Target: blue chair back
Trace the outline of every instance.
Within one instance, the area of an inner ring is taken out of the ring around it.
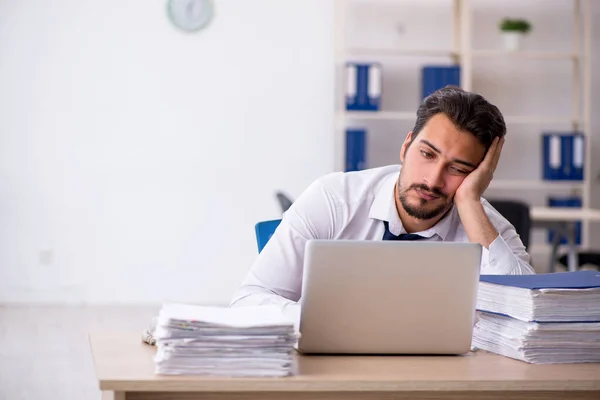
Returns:
[[[258,222],[255,226],[255,230],[258,249],[259,254],[260,253],[271,237],[280,223],[282,219],[276,219],[274,220],[270,220]]]

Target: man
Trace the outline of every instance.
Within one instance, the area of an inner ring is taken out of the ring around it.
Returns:
[[[481,274],[531,274],[535,272],[529,264],[529,256],[514,227],[481,197],[491,180],[499,159],[505,139],[506,127],[501,112],[481,96],[455,87],[445,87],[427,97],[419,107],[414,128],[407,136],[400,150],[401,166],[390,166],[349,173],[333,173],[316,180],[293,204],[284,215],[281,224],[260,254],[243,283],[234,296],[231,306],[244,305],[279,304],[297,323],[299,314],[305,244],[309,239],[412,240],[474,242],[483,245]]]

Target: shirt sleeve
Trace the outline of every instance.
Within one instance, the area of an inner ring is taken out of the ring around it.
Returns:
[[[512,225],[505,221],[495,224],[499,234],[497,238],[490,244],[488,252],[487,262],[482,267],[481,273],[493,275],[516,275],[535,274],[535,271],[530,264],[530,257],[518,234]]]
[[[298,310],[297,303],[301,296],[305,243],[311,239],[332,239],[335,235],[335,225],[339,212],[339,207],[332,193],[323,182],[324,178],[320,178],[308,187],[283,215],[282,220],[272,236],[259,254],[241,285],[234,294],[230,306],[242,306],[272,304],[281,306],[284,311],[297,319]]]

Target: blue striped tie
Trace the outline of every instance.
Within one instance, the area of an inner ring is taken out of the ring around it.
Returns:
[[[385,231],[382,240],[417,240],[426,239],[423,236],[415,234],[409,234],[407,233],[397,236],[390,232],[389,228],[389,224],[388,221],[384,221]]]

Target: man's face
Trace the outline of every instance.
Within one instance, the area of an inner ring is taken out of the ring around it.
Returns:
[[[412,131],[407,137],[401,149],[402,168],[398,182],[398,199],[408,215],[421,220],[433,219],[442,215],[452,207],[454,194],[466,176],[476,168],[483,159],[486,149],[472,133],[459,131],[445,114],[440,113],[433,116],[414,139],[412,143]]]

